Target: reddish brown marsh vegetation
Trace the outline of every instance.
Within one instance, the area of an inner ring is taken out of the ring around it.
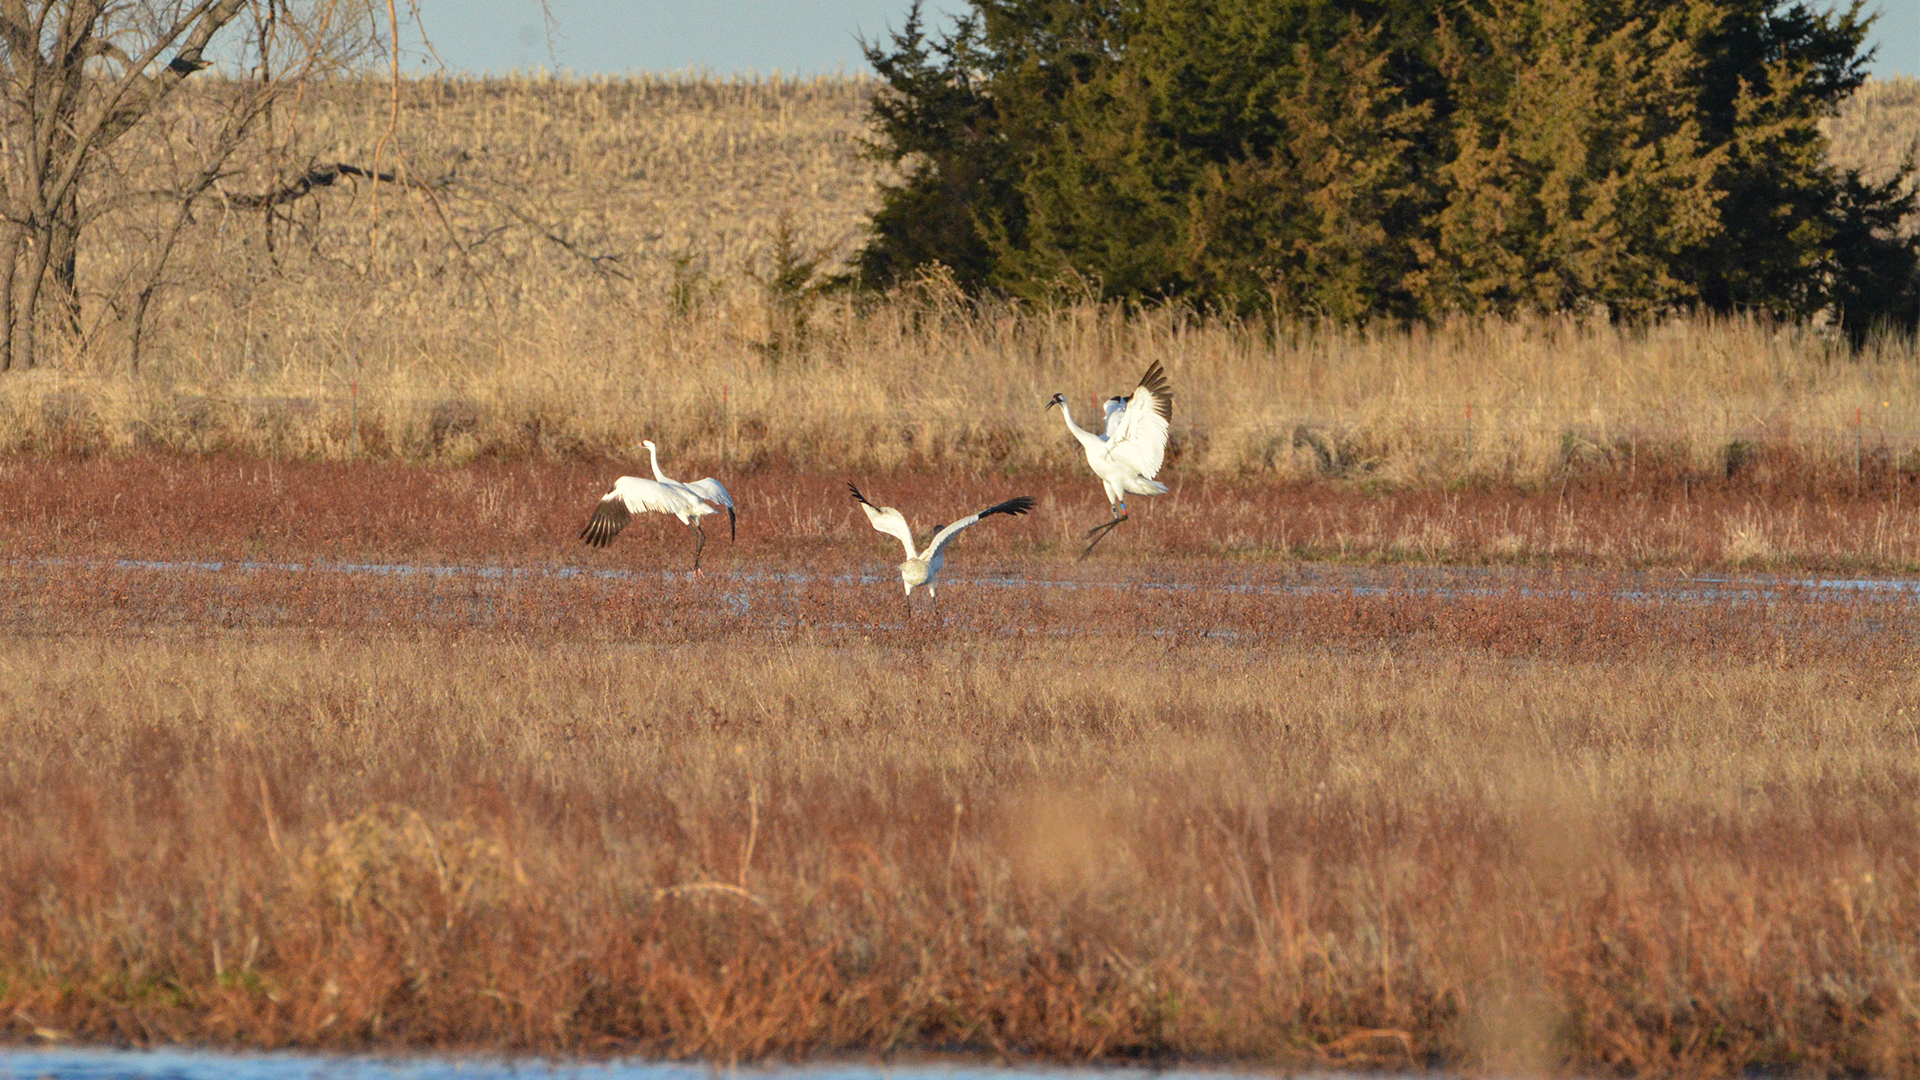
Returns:
[[[1291,561],[1841,572],[1910,572],[1920,567],[1920,491],[1906,474],[1885,471],[1854,484],[1777,461],[1709,479],[1647,469],[1628,484],[1609,475],[1579,476],[1542,492],[1499,487],[1378,492],[1343,484],[1170,476],[1170,495],[1133,500],[1133,520],[1106,542],[1089,570],[1173,559],[1280,565]],[[577,538],[595,501],[622,472],[647,472],[643,461],[477,463],[428,468],[389,462],[321,463],[146,455],[132,457],[0,458],[0,550],[12,556],[371,560],[670,570],[688,566],[691,546],[682,525],[661,515],[643,516],[607,552],[591,552]],[[738,543],[709,545],[710,566],[741,571],[780,565],[845,570],[889,564],[893,555],[845,495],[844,481],[856,479],[926,528],[1017,493],[1040,499],[1036,515],[970,532],[957,550],[955,567],[1049,575],[1063,571],[1084,530],[1107,516],[1097,481],[1082,469],[1046,473],[798,472],[776,467],[735,467],[689,456],[669,467],[686,478],[718,472],[741,502]]]

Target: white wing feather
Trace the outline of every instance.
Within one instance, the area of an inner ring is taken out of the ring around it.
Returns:
[[[939,553],[962,531],[981,519],[982,515],[977,513],[947,525],[936,533],[930,542],[924,558],[930,560]]]
[[[1156,476],[1163,463],[1170,424],[1161,414],[1164,410],[1151,389],[1143,384],[1136,388],[1129,402],[1110,414],[1108,423],[1109,457],[1124,462],[1149,479]]]
[[[646,478],[623,476],[615,482],[612,493],[620,497],[631,513],[652,512],[679,514],[691,508],[695,497],[685,491],[676,489],[682,485],[671,486]]]
[[[894,536],[902,542],[909,560],[917,556],[910,529],[902,514],[898,510],[891,507],[876,508],[868,503],[859,503],[865,511],[873,527],[878,531]]]
[[[728,492],[716,479],[709,477],[696,481],[686,483],[683,485],[708,502],[730,508],[736,507]]]
[[[941,529],[931,540],[927,551],[923,557],[932,560],[963,530],[985,517],[993,514],[1024,515],[1031,510],[1035,500],[1027,496],[1021,496],[1006,501],[957,521]]]

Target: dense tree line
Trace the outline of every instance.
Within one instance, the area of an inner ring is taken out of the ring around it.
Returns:
[[[1829,165],[1818,122],[1864,80],[1868,22],[1860,3],[1836,12],[1770,0],[977,0],[945,33],[929,34],[917,1],[903,28],[866,50],[889,89],[875,100],[876,153],[903,166],[902,181],[887,188],[860,265],[867,283],[883,287],[938,261],[969,287],[1039,297],[1070,281],[1114,298],[1177,298],[1217,308],[1343,319],[1590,309],[1634,319],[1687,309],[1759,310],[1795,318],[1825,311],[1858,330],[1887,319],[1914,325],[1920,245],[1896,227],[1915,207],[1908,176],[1877,184]]]

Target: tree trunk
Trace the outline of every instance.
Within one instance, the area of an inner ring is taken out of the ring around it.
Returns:
[[[40,293],[47,275],[52,247],[50,226],[34,229],[29,239],[30,247],[28,258],[27,277],[14,336],[16,366],[22,369],[30,369],[36,366],[37,333],[36,316]]]
[[[160,250],[153,260],[146,280],[136,298],[130,318],[129,343],[129,373],[138,374],[145,319],[151,300],[161,285],[162,276],[178,238],[191,218],[192,199],[183,199],[165,236]],[[210,173],[205,179],[210,185],[212,177]]]
[[[8,371],[13,367],[14,324],[16,307],[13,302],[13,289],[24,236],[18,228],[7,228],[5,241],[0,241],[0,372]]]
[[[0,372],[37,367],[39,330],[46,327],[84,346],[83,307],[77,281],[77,249],[93,211],[78,204],[82,178],[92,176],[95,199],[121,178],[97,162],[119,139],[141,126],[158,126],[153,116],[192,74],[212,65],[206,54],[221,31],[248,10],[265,14],[258,41],[261,59],[256,83],[233,86],[251,92],[232,98],[217,89],[206,100],[228,104],[223,142],[213,150],[197,194],[205,190],[243,141],[255,112],[279,92],[287,77],[285,67],[266,63],[291,48],[297,72],[314,73],[353,70],[352,60],[374,45],[333,34],[349,8],[371,14],[378,0],[348,0],[338,13],[332,0],[297,22],[296,34],[277,46],[276,28],[287,4],[237,0],[0,0],[0,97],[5,99],[0,201],[7,203],[0,217]],[[137,367],[144,324],[182,225],[175,222],[138,296],[132,331],[132,364]],[[107,301],[106,312],[117,309],[117,296]],[[156,133],[163,149],[168,133]]]
[[[61,318],[58,324],[70,337],[78,337],[81,331],[81,303],[77,285],[77,250],[80,227],[76,183],[57,208],[51,225],[50,267],[54,294],[51,298],[58,307]]]

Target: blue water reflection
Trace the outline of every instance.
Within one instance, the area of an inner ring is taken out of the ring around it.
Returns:
[[[998,1067],[983,1065],[904,1066],[821,1065],[770,1069],[727,1069],[698,1065],[624,1061],[571,1063],[527,1059],[340,1056],[291,1053],[229,1053],[175,1049],[137,1051],[102,1048],[53,1048],[45,1049],[0,1049],[0,1080],[370,1080],[719,1080],[989,1080],[1112,1080],[1117,1077],[1162,1080],[1230,1080],[1235,1074],[1222,1072]],[[1359,1080],[1358,1074],[1339,1074],[1343,1080]]]
[[[1761,574],[1733,576],[1580,570],[1561,572],[1519,567],[1319,566],[1309,564],[1286,567],[1279,579],[1211,582],[1203,585],[1177,580],[1086,580],[1018,576],[946,577],[942,582],[1014,589],[1114,589],[1177,592],[1211,591],[1276,596],[1350,595],[1355,597],[1417,595],[1467,599],[1511,595],[1607,597],[1623,601],[1749,603],[1789,600],[1832,603],[1854,600],[1920,600],[1920,578],[1854,578]],[[693,581],[691,573],[560,566],[441,565],[434,564],[113,559],[95,560],[48,557],[7,561],[10,565],[46,571],[107,569],[165,575],[278,573],[439,579],[462,578],[493,581],[588,580],[625,583]],[[801,572],[714,570],[705,581],[747,588],[759,585],[802,585],[823,580],[843,587],[891,583],[892,572],[823,574]]]

